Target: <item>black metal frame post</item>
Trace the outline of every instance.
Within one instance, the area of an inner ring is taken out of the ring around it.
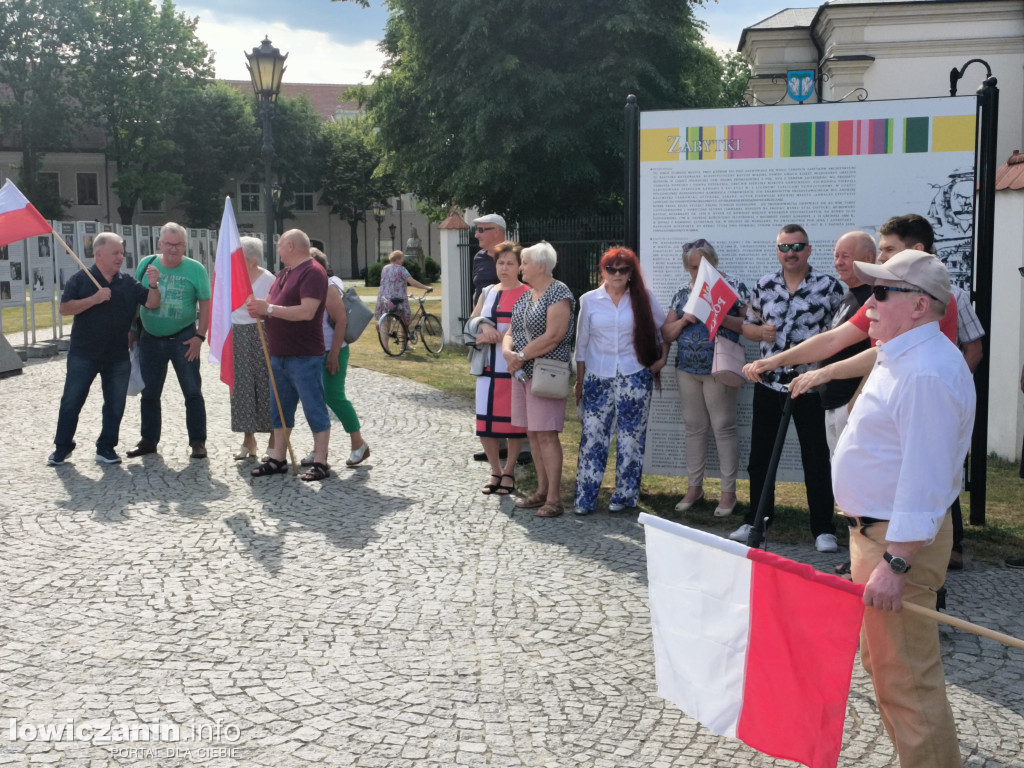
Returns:
[[[274,246],[273,240],[275,225],[273,197],[273,188],[272,165],[274,154],[272,127],[272,121],[274,104],[272,98],[264,95],[260,97],[260,113],[262,124],[263,138],[262,157],[264,168],[264,191],[265,221],[267,237],[264,251],[266,268],[271,271],[275,271]]]
[[[625,150],[626,154],[624,196],[625,234],[625,245],[639,254],[639,158],[640,154],[639,135],[640,112],[635,95],[629,93],[625,109]]]
[[[995,201],[995,178],[997,170],[998,99],[997,78],[993,77],[990,66],[983,59],[971,59],[959,69],[954,68],[950,73],[950,95],[955,97],[958,83],[970,63],[979,63],[985,66],[987,77],[977,90],[975,163],[976,175],[974,210],[974,289],[972,293],[976,312],[986,335],[982,337],[983,359],[974,373],[976,389],[976,415],[972,437],[967,486],[970,494],[970,509],[969,522],[973,525],[985,525],[986,520],[989,389],[989,372],[993,271]]]

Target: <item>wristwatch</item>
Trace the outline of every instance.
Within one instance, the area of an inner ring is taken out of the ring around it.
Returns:
[[[267,310],[267,315],[270,316],[273,314],[274,306],[275,305],[269,304],[268,303]]]
[[[525,363],[526,359],[524,354],[525,353],[521,350],[516,353],[520,360],[524,361]]]
[[[886,551],[883,555],[884,560],[888,563],[890,568],[894,573],[901,574],[907,573],[911,567],[904,558],[892,555]]]

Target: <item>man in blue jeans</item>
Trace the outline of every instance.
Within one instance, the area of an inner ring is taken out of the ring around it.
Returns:
[[[140,367],[145,386],[141,400],[141,439],[136,448],[126,452],[129,458],[155,453],[161,436],[161,398],[168,365],[173,367],[185,400],[187,434],[193,459],[205,459],[207,431],[205,404],[201,388],[200,353],[209,325],[211,301],[211,287],[208,273],[201,263],[185,256],[186,233],[184,228],[174,223],[166,223],[161,229],[157,245],[160,255],[143,259],[138,268],[137,278],[152,265],[158,270],[162,299],[160,308],[140,310],[141,332],[136,330],[140,351]]]
[[[103,395],[102,428],[96,443],[96,462],[114,464],[122,461],[114,449],[118,442],[120,425],[124,412],[130,373],[128,332],[139,305],[152,309],[160,306],[161,298],[157,281],[158,273],[152,265],[145,270],[146,285],[119,271],[124,260],[122,239],[114,233],[104,232],[96,236],[94,243],[95,264],[87,271],[79,271],[67,281],[59,308],[61,316],[74,316],[64,390],[61,400],[55,442],[56,449],[47,459],[50,466],[61,466],[75,448],[74,438],[80,413],[95,377],[100,376]]]

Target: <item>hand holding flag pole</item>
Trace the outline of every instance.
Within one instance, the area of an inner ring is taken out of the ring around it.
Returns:
[[[226,196],[214,268],[213,297],[209,332],[210,362],[219,363],[221,368],[220,379],[233,389],[234,381],[233,356],[233,339],[230,313],[244,306],[253,293],[230,198]],[[262,322],[257,320],[257,326],[271,387],[282,424],[285,423],[282,406],[271,365],[269,351]],[[285,439],[291,463],[293,474],[298,474],[298,463],[290,441],[289,430],[285,427]]]

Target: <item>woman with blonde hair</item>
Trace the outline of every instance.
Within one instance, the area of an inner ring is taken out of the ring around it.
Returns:
[[[433,290],[430,286],[425,285],[414,279],[408,270],[403,266],[404,256],[403,251],[395,250],[387,257],[390,263],[382,269],[379,289],[375,307],[374,318],[379,322],[381,317],[392,309],[392,299],[401,299],[393,303],[401,308],[404,320],[408,324],[412,318],[406,290],[407,286],[413,286],[429,292]]]

